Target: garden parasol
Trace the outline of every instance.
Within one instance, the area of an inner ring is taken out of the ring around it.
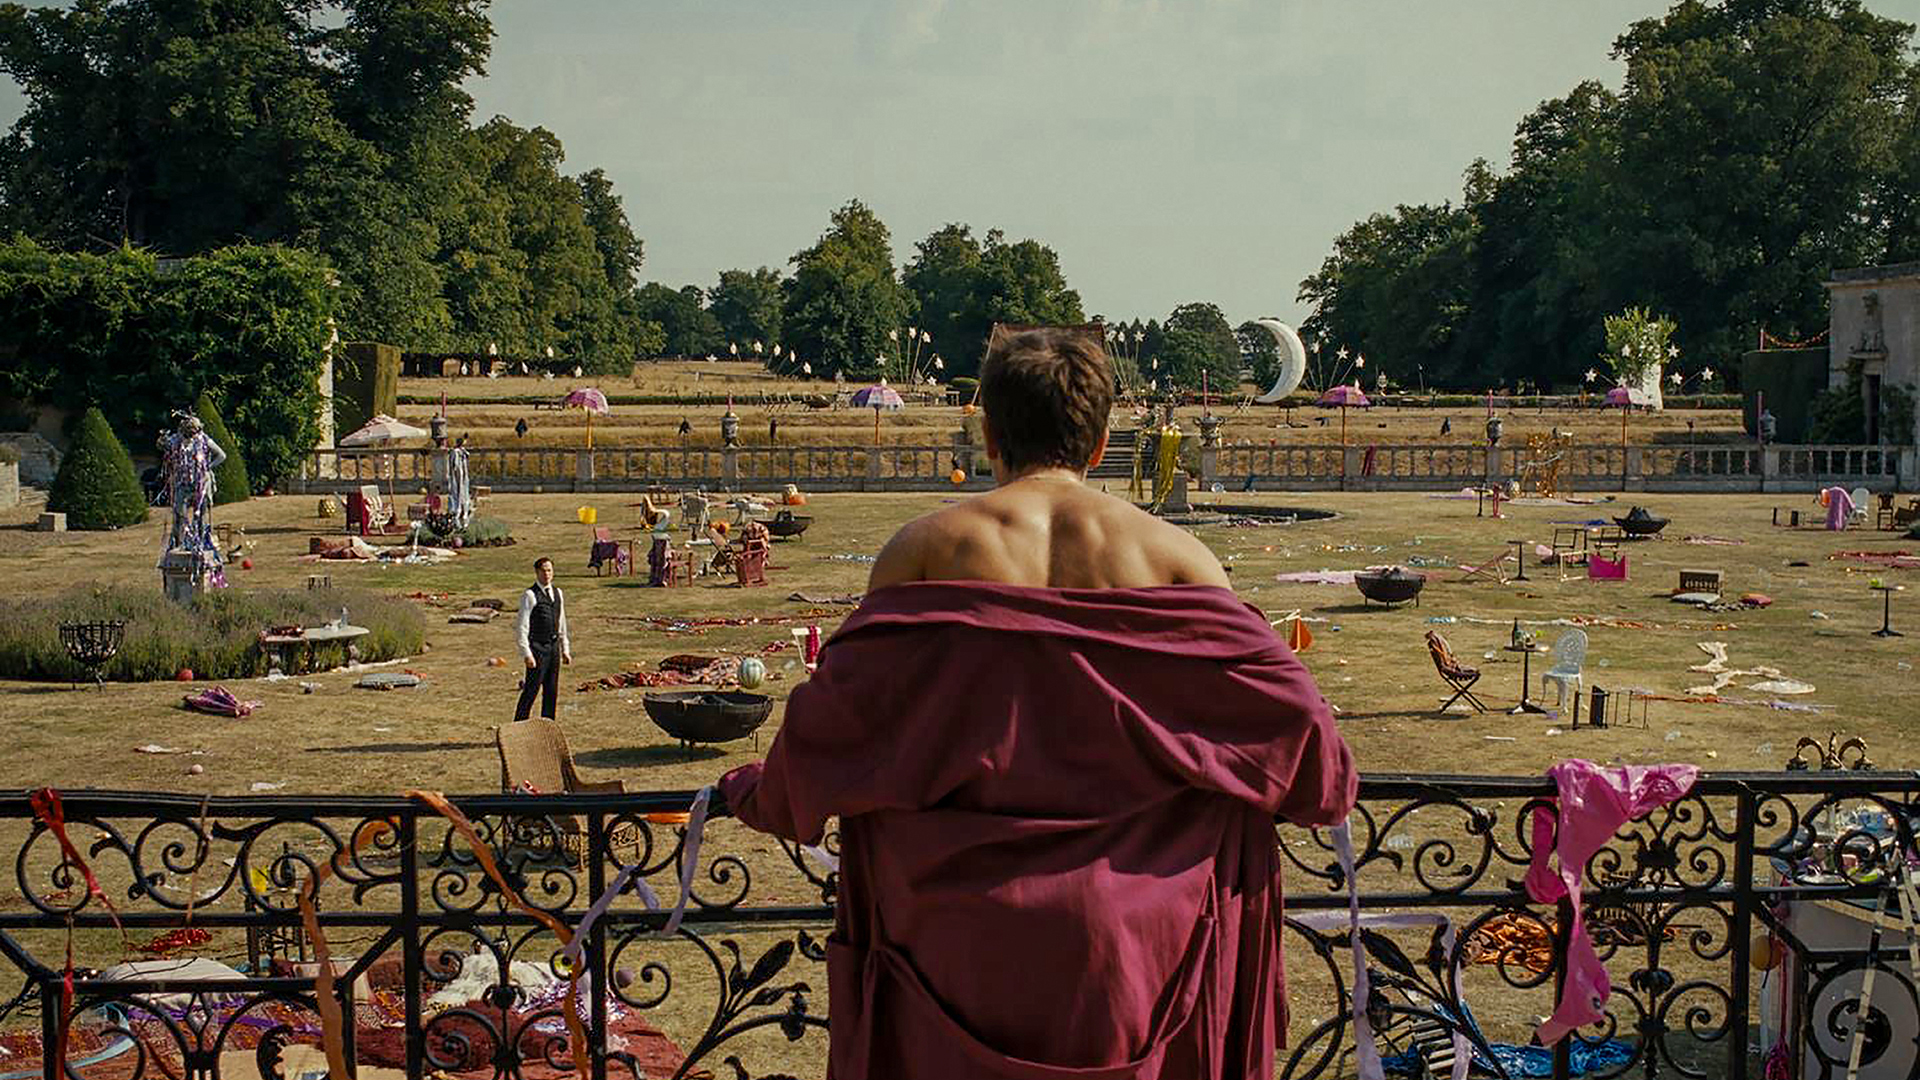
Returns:
[[[1625,386],[1616,386],[1607,392],[1600,407],[1620,407],[1622,411],[1622,426],[1621,445],[1624,453],[1627,445],[1627,423],[1631,408],[1644,403],[1644,396],[1640,392]]]
[[[864,407],[873,408],[875,412],[874,443],[879,445],[879,434],[880,414],[882,410],[900,410],[904,404],[898,392],[888,386],[884,377],[879,384],[862,389],[853,395],[851,402],[855,407]]]
[[[338,446],[348,448],[371,448],[406,439],[428,437],[428,431],[407,424],[385,414],[377,414],[363,426],[338,440]],[[394,495],[393,484],[394,474],[389,472],[389,501]]]
[[[1339,407],[1341,411],[1341,444],[1344,449],[1347,443],[1346,426],[1346,410],[1350,407],[1370,408],[1370,401],[1356,384],[1349,386],[1335,386],[1321,395],[1315,404],[1325,407]]]
[[[563,401],[563,407],[585,409],[587,418],[586,449],[592,450],[591,425],[593,414],[610,414],[610,407],[603,392],[596,388],[589,387],[572,390]]]

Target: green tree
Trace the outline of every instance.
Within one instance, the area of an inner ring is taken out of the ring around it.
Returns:
[[[214,500],[216,505],[245,501],[250,496],[250,486],[244,457],[239,444],[225,425],[211,396],[203,391],[195,401],[194,411],[200,420],[206,433],[225,455],[225,459],[215,474],[216,486]]]
[[[1211,393],[1232,394],[1239,384],[1240,352],[1239,341],[1219,308],[1210,302],[1182,304],[1169,315],[1157,355],[1163,389],[1174,388],[1198,392],[1202,387],[1202,372],[1206,372],[1206,385]]]
[[[1626,86],[1620,98],[1620,151],[1610,182],[1615,221],[1613,241],[1590,252],[1614,281],[1638,278],[1639,292],[1620,298],[1669,310],[1683,329],[1682,347],[1702,355],[1735,355],[1762,325],[1796,335],[1825,327],[1827,302],[1822,283],[1833,267],[1859,265],[1879,253],[1881,225],[1860,211],[1889,166],[1902,97],[1911,86],[1911,25],[1873,15],[1854,0],[1731,0],[1714,6],[1690,0],[1661,18],[1638,21],[1615,43],[1614,54],[1627,65]]]
[[[792,257],[793,273],[785,285],[782,331],[788,345],[807,357],[817,357],[816,372],[825,375],[836,371],[871,376],[881,369],[888,346],[888,332],[903,328],[911,314],[911,295],[895,280],[888,229],[873,212],[856,198],[832,213],[830,227],[815,244]]]
[[[1393,214],[1375,214],[1342,234],[1317,274],[1300,283],[1299,299],[1315,306],[1302,329],[1329,347],[1345,346],[1366,356],[1375,370],[1405,384],[1424,380],[1427,372],[1451,372],[1456,366],[1453,350],[1473,297],[1472,255],[1476,229],[1471,212],[1444,205],[1398,206]]]
[[[1280,357],[1277,343],[1271,333],[1250,319],[1236,328],[1235,333],[1240,349],[1243,366],[1250,371],[1254,384],[1263,388],[1271,386],[1278,373]]]
[[[778,270],[763,266],[755,270],[734,269],[721,271],[716,285],[709,295],[708,310],[717,323],[719,337],[731,343],[759,341],[767,348],[782,341],[782,309],[781,276]]]
[[[47,503],[48,510],[67,514],[68,527],[79,530],[113,529],[144,522],[149,509],[127,448],[117,437],[99,407],[89,407],[73,431],[73,439],[50,488]]]
[[[705,304],[704,292],[691,284],[677,289],[653,281],[642,287],[635,295],[636,309],[641,319],[657,324],[663,332],[663,349],[666,354],[680,356],[701,356],[724,351],[726,342],[719,322]]]
[[[1603,320],[1606,350],[1601,356],[1619,385],[1638,387],[1650,370],[1658,370],[1668,359],[1671,339],[1677,327],[1672,319],[1655,315],[1643,308],[1631,308]]]
[[[902,283],[916,307],[918,324],[931,335],[930,351],[946,360],[946,374],[952,378],[976,373],[990,325],[980,325],[980,309],[975,300],[981,279],[982,249],[968,225],[950,222],[915,244],[916,254],[902,271]]]
[[[951,376],[976,374],[992,326],[996,323],[1057,325],[1085,322],[1079,295],[1068,286],[1055,251],[1032,239],[1009,243],[1001,230],[989,230],[984,243],[975,240],[968,225],[948,224],[916,245],[917,255],[902,274],[902,281],[918,308],[917,323],[932,336],[931,351],[943,359],[945,373]]]

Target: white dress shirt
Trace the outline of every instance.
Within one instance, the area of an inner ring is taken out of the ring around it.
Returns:
[[[540,599],[539,594],[543,587],[536,584],[526,589],[522,596],[518,612],[516,630],[517,646],[524,661],[531,661],[533,657],[529,636],[532,611]],[[570,656],[570,640],[564,604],[564,596],[559,586],[544,586],[549,591],[557,608],[557,639],[561,656]]]

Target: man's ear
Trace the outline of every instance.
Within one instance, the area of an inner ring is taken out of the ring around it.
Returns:
[[[1109,432],[1103,430],[1099,436],[1094,449],[1085,467],[1086,471],[1090,472],[1099,465],[1103,458],[1109,442]]]

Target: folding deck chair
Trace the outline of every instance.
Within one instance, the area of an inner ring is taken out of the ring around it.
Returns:
[[[1476,565],[1463,565],[1459,567],[1463,572],[1461,582],[1479,579],[1492,581],[1498,584],[1505,584],[1511,579],[1504,573],[1504,563],[1513,557],[1511,550],[1503,550],[1498,556],[1486,562]]]
[[[1433,661],[1437,671],[1445,683],[1456,692],[1439,709],[1442,714],[1455,702],[1463,698],[1479,712],[1488,712],[1488,707],[1470,690],[1482,676],[1478,669],[1466,667],[1458,662],[1446,640],[1436,631],[1429,630],[1426,634],[1426,641]]]

